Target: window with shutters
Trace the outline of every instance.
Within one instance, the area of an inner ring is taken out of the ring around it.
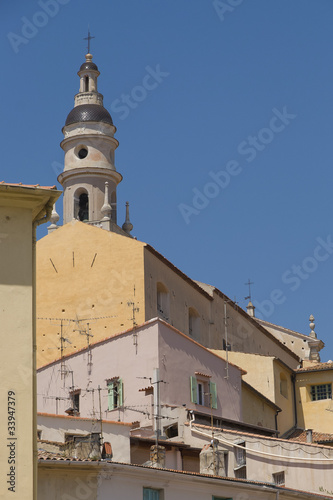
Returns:
[[[120,378],[116,378],[108,381],[107,385],[108,389],[108,411],[111,411],[122,406],[123,406],[123,383],[121,379]]]
[[[213,409],[217,409],[217,394],[216,383],[213,382],[202,377],[190,376],[191,396],[191,402],[203,406],[210,407]]]
[[[145,486],[143,489],[143,500],[164,500],[164,491],[160,489],[146,488]]]

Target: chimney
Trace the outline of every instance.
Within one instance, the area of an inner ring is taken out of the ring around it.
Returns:
[[[200,453],[200,473],[205,474],[217,476],[226,476],[225,465],[225,460],[224,451],[218,449],[218,441],[212,439],[211,443],[205,445]]]
[[[165,466],[165,456],[166,454],[165,447],[157,445],[153,445],[150,449],[150,458],[151,466],[159,467],[164,468]]]
[[[307,429],[306,432],[306,442],[308,443],[312,443],[313,441],[313,430],[311,429]]]

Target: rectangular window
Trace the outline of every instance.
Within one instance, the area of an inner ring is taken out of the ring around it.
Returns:
[[[245,442],[237,443],[237,445],[239,446],[235,447],[235,458],[236,464],[238,467],[246,464],[246,457]]]
[[[108,410],[110,411],[120,407],[123,405],[123,383],[121,379],[115,379],[117,380],[113,380],[108,383]]]
[[[143,500],[163,500],[163,490],[148,488],[143,488]]]
[[[310,390],[311,396],[311,400],[314,401],[320,400],[331,399],[332,397],[332,385],[330,384],[320,384],[322,385],[317,385],[311,386],[311,392]]]
[[[213,496],[212,499],[213,500],[233,500],[232,498],[220,497]]]
[[[285,484],[285,472],[283,471],[276,473],[273,474],[273,482],[275,485],[284,486]]]
[[[78,415],[80,412],[80,396],[81,390],[77,390],[70,392],[70,394],[72,405],[73,411],[72,409],[72,414],[74,415]]]
[[[203,406],[210,407],[210,405],[213,409],[217,409],[217,394],[216,383],[206,380],[198,379],[194,376],[190,376],[191,392],[191,402]]]

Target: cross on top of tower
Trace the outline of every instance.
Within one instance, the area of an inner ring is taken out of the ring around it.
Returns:
[[[255,283],[250,281],[252,280],[248,279],[248,282],[244,284],[247,285],[249,288],[249,294],[246,298],[245,296],[245,300],[249,299],[251,302],[251,285],[252,285]]]
[[[90,54],[90,41],[96,37],[90,35],[90,30],[88,27],[88,37],[85,37],[84,40],[88,40],[87,53]]]

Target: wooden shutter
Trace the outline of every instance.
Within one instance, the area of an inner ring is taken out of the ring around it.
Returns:
[[[123,384],[122,379],[119,379],[118,382],[118,407],[119,407],[123,405]]]
[[[215,409],[217,409],[217,394],[216,383],[212,382],[209,382],[209,387],[210,391],[212,408]]]
[[[191,389],[191,402],[192,402],[196,404],[197,402],[197,381],[196,377],[192,376],[190,377]]]
[[[114,390],[114,383],[109,383],[108,386],[108,410],[113,410],[114,408],[114,396],[113,398]]]

